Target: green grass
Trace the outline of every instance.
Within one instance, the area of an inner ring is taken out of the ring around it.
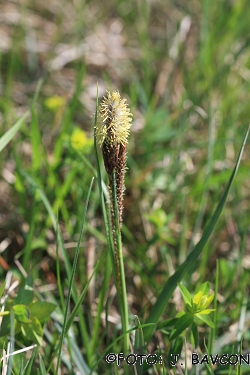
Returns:
[[[122,374],[123,370],[130,374],[179,374],[178,368],[170,366],[170,354],[181,353],[182,372],[189,374],[249,374],[248,366],[210,365],[190,366],[191,353],[214,354],[247,353],[250,344],[249,327],[249,187],[249,142],[247,137],[244,152],[242,146],[250,121],[250,34],[249,29],[250,9],[243,0],[229,1],[176,1],[140,2],[126,1],[58,2],[54,0],[49,4],[35,2],[0,4],[2,18],[0,51],[0,291],[6,300],[2,302],[6,312],[28,275],[32,278],[35,300],[51,302],[57,306],[49,321],[43,323],[43,345],[10,356],[9,363],[0,362],[0,370],[9,374],[60,374],[59,368],[64,374]],[[96,85],[97,81],[100,101],[106,90],[117,89],[127,99],[133,114],[133,124],[129,141],[122,235],[122,246],[126,281],[127,303],[131,344],[131,350],[162,355],[164,365],[147,366],[110,365],[105,360],[106,354],[123,352],[125,333],[122,328],[121,303],[116,294],[112,253],[108,236],[107,193],[108,182],[99,148],[95,154],[92,128],[96,106]],[[197,288],[208,281],[215,296],[212,317],[214,329],[195,321],[197,330],[188,328],[176,339],[171,341],[171,320],[186,307],[176,283],[183,283],[193,297]],[[30,347],[34,342],[17,331],[11,313],[9,332],[0,337],[1,358],[10,341],[13,352]],[[82,129],[87,137],[79,139],[82,148],[77,148],[72,141],[76,127]],[[20,283],[8,296],[8,291],[16,281]]]

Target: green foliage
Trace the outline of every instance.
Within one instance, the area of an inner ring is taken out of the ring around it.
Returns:
[[[34,297],[34,291],[32,285],[32,281],[30,277],[26,278],[24,287],[20,287],[16,296],[14,299],[7,298],[5,309],[0,315],[3,319],[0,333],[0,337],[5,338],[9,335],[11,322],[10,316],[12,312],[14,316],[15,332],[15,336],[20,333],[26,341],[41,345],[43,334],[42,324],[47,322],[50,318],[51,313],[58,307],[55,304],[48,302],[33,301]]]
[[[169,279],[165,284],[156,302],[150,312],[147,322],[157,323],[167,304],[170,298],[172,293],[176,287],[179,281],[190,271],[191,271],[198,257],[204,250],[206,244],[219,218],[223,208],[226,202],[226,199],[229,193],[229,190],[238,170],[243,151],[245,146],[249,131],[248,130],[243,141],[238,157],[236,164],[221,198],[218,203],[216,209],[214,213],[208,222],[207,226],[204,231],[203,235],[200,240],[189,255],[187,257],[185,261]],[[151,336],[153,332],[153,327],[149,327],[145,332],[145,339],[148,340]],[[198,317],[210,325],[208,318],[203,316]],[[190,316],[187,316],[186,322],[183,322],[184,326],[190,322]]]
[[[197,318],[212,328],[214,327],[212,321],[207,315],[211,313],[215,309],[206,309],[212,302],[214,298],[214,294],[209,295],[210,285],[207,281],[206,283],[202,284],[196,293],[192,298],[186,287],[182,284],[178,284],[184,300],[186,307],[187,312],[182,312],[177,314],[177,320],[174,325],[173,329],[170,335],[169,339],[173,340],[179,336],[185,329],[192,326],[194,331],[193,325],[195,316]]]
[[[0,287],[0,300],[2,297],[2,295],[4,291],[6,285],[6,281],[5,283],[4,281]]]
[[[6,146],[13,138],[19,130],[27,118],[29,114],[29,112],[26,112],[8,131],[3,135],[1,136],[0,141],[0,153]]]
[[[41,3],[28,0],[24,2],[0,2],[1,25],[0,62],[1,89],[0,108],[0,294],[4,307],[0,319],[1,348],[10,354],[0,362],[0,372],[4,374],[90,374],[153,373],[194,375],[197,371],[206,374],[249,374],[249,366],[228,366],[204,364],[190,368],[188,364],[189,352],[195,349],[200,354],[246,353],[250,345],[249,322],[249,177],[249,159],[240,146],[248,127],[250,115],[249,97],[250,45],[249,23],[250,10],[245,1],[140,1],[69,1],[58,7],[57,0]],[[130,345],[134,351],[152,352],[163,356],[163,365],[132,367],[106,363],[105,357],[109,352],[121,353],[126,333],[122,327],[113,271],[115,267],[108,225],[108,195],[101,154],[93,145],[93,118],[97,80],[99,87],[99,102],[106,90],[118,89],[131,106],[133,121],[128,148],[128,170],[126,174],[123,217],[122,245],[127,293],[125,301],[129,314]],[[16,297],[11,286],[21,270],[32,276],[34,287],[29,279],[19,287]],[[188,293],[208,280],[216,296],[211,303],[207,285],[196,290],[194,296]],[[179,283],[186,309],[176,316],[180,308],[176,291]],[[182,360],[181,370],[172,363],[175,355]],[[87,198],[93,176],[95,177],[87,210]],[[57,310],[46,323],[56,305]]]
[[[173,330],[169,338],[171,340],[175,339],[176,338],[188,327],[193,323],[194,316],[190,313],[184,313],[178,319],[174,326]]]

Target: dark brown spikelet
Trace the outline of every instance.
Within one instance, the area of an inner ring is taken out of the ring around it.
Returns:
[[[125,180],[126,164],[127,157],[126,154],[126,147],[120,144],[114,151],[113,155],[110,151],[110,147],[108,150],[108,155],[105,154],[106,148],[103,147],[104,164],[109,177],[109,188],[111,199],[112,197],[112,189],[111,187],[113,183],[113,177],[112,172],[115,172],[116,196],[118,207],[119,220],[120,230],[122,226],[123,201],[123,197],[125,189],[124,178]],[[112,220],[114,220],[114,209],[112,209]]]
[[[123,197],[125,189],[124,178],[125,180],[126,164],[127,157],[126,152],[126,147],[122,145],[120,145],[119,150],[117,161],[117,165],[115,170],[116,182],[116,190],[118,206],[119,216],[119,218],[120,230],[122,226],[123,201]]]

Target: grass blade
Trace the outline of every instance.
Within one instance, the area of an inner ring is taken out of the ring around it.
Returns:
[[[0,153],[13,138],[19,130],[28,116],[30,112],[28,110],[4,135],[0,138]]]
[[[46,375],[47,373],[46,374],[46,369],[41,355],[40,354],[39,352],[39,361],[40,365],[39,363],[40,369],[40,374],[42,375]]]

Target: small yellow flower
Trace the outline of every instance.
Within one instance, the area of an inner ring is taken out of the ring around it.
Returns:
[[[55,112],[59,109],[65,106],[66,102],[65,98],[64,98],[60,96],[52,96],[54,97],[50,97],[46,99],[45,100],[45,106],[50,110],[54,112]]]
[[[108,144],[115,145],[121,144],[124,146],[126,146],[128,139],[130,127],[131,127],[132,115],[126,103],[126,99],[121,99],[120,95],[118,91],[108,92],[107,90],[107,96],[103,100],[100,106],[99,110],[99,114],[96,129],[97,142],[101,147],[104,142]]]
[[[72,133],[71,138],[71,144],[74,149],[79,150],[84,150],[88,153],[90,150],[93,144],[93,139],[88,138],[85,132],[79,128],[75,128]]]

